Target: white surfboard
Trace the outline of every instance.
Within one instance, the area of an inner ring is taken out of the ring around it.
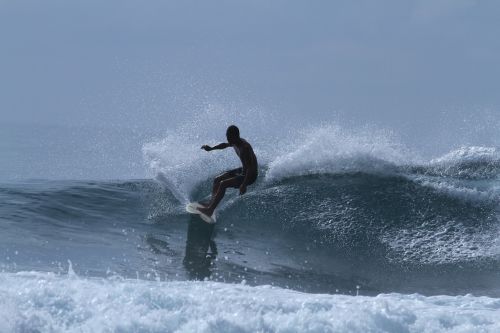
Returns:
[[[212,224],[216,222],[215,212],[211,217],[199,211],[198,208],[203,206],[197,202],[191,202],[186,205],[186,211],[192,214],[195,214],[200,215],[201,219],[207,223]]]

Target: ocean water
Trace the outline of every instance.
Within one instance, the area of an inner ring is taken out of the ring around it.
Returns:
[[[267,120],[239,118],[243,135],[254,145],[260,164],[259,179],[243,197],[230,190],[217,211],[218,224],[210,226],[184,210],[186,202],[206,198],[215,174],[237,165],[233,151],[203,152],[198,147],[222,140],[226,125],[205,121],[187,123],[154,138],[114,133],[103,137],[72,132],[74,141],[41,139],[48,131],[37,136],[21,135],[23,128],[3,132],[2,157],[3,168],[0,174],[0,332],[420,332],[499,332],[500,328],[500,148],[492,146],[458,145],[439,156],[423,157],[408,148],[390,132],[368,128],[353,130],[330,124],[273,130]],[[57,129],[51,138],[69,137]]]

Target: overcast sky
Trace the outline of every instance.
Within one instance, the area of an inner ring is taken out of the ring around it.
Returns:
[[[341,113],[363,122],[377,121],[388,124],[408,122],[422,125],[443,112],[460,117],[484,110],[494,114],[500,111],[500,0],[333,1],[302,1],[236,0],[218,1],[44,0],[0,0],[0,113],[3,121],[25,121],[51,123],[113,123],[138,126],[163,126],[176,122],[187,113],[194,114],[207,103],[273,110],[294,117],[330,118],[332,114]]]

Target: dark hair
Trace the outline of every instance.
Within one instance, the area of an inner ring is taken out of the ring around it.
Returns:
[[[227,137],[238,138],[240,137],[240,135],[238,127],[234,125],[232,125],[227,128],[226,135]]]

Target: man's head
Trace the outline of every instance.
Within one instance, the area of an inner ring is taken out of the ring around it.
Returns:
[[[226,132],[226,136],[229,144],[234,144],[238,142],[240,138],[239,128],[234,125],[232,125],[228,127]]]

